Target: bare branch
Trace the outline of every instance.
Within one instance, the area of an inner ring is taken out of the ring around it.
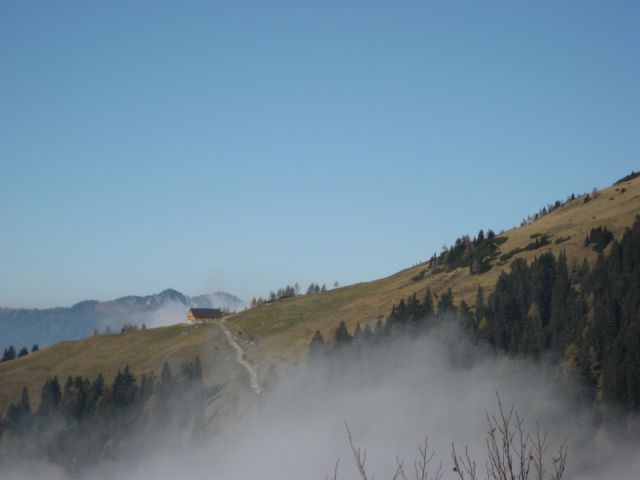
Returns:
[[[338,469],[340,458],[336,459],[333,476],[330,479],[326,474],[325,476],[325,480],[337,480]]]
[[[403,465],[404,465],[404,461],[400,461],[398,457],[396,455],[396,460],[397,468],[395,473],[393,477],[393,480],[407,480],[404,470]]]
[[[455,446],[452,442],[452,452],[453,470],[460,480],[477,480],[476,463],[470,457],[468,451],[468,447],[465,447],[465,453],[464,457],[458,455],[455,448]]]
[[[566,438],[561,444],[558,451],[557,455],[553,458],[553,462],[554,472],[551,476],[551,480],[560,480],[564,473],[566,466],[566,461],[568,450]]]
[[[367,455],[366,450],[362,451],[359,447],[357,449],[354,445],[352,440],[352,436],[347,422],[345,421],[345,425],[348,435],[348,439],[353,455],[355,463],[362,480],[368,480],[368,479],[365,467],[366,459]]]
[[[428,465],[429,465],[435,455],[435,450],[432,450],[430,454],[428,453],[429,447],[428,437],[425,435],[424,443],[418,447],[418,459],[414,461],[415,476],[416,480],[429,480],[433,478],[433,480],[440,480],[442,477],[442,462],[441,462],[433,477],[429,477]]]
[[[543,433],[537,422],[535,434],[531,434],[526,431],[524,418],[520,417],[514,404],[506,411],[499,396],[496,391],[498,406],[498,415],[486,415],[488,430],[485,436],[487,455],[485,463],[487,480],[561,480],[565,472],[568,449],[566,438],[560,445],[556,453],[552,458],[552,473],[546,462],[545,456],[549,448],[547,432]],[[429,450],[429,439],[425,436],[424,443],[418,447],[418,455],[414,462],[415,480],[443,480],[442,461],[432,476],[429,472],[429,465],[436,453]],[[478,480],[478,476],[476,463],[469,454],[468,447],[465,447],[464,455],[459,455],[452,442],[451,458],[453,463],[453,471],[459,480]],[[345,420],[348,439],[356,466],[362,480],[369,480],[365,468],[367,453],[354,445],[349,426]],[[397,466],[392,480],[407,480],[403,461],[396,457]],[[337,471],[338,465],[336,461],[336,465],[333,480],[337,480]]]

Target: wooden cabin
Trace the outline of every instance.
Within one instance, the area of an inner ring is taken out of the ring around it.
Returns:
[[[192,308],[188,310],[187,318],[188,322],[200,322],[223,318],[224,312],[220,309],[214,308]]]

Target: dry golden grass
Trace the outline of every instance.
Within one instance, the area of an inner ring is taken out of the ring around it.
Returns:
[[[524,258],[529,261],[549,249],[556,254],[564,250],[570,259],[581,262],[584,257],[594,259],[594,252],[583,244],[585,237],[592,227],[606,225],[618,238],[640,212],[640,177],[624,184],[603,189],[588,204],[580,197],[533,223],[503,233],[508,239],[500,248],[505,253],[531,243],[533,234],[547,234],[551,236],[551,246],[516,254],[504,265],[495,265],[488,273],[471,276],[467,267],[432,275],[416,282],[411,279],[427,266],[421,265],[407,269],[385,278],[340,288],[316,295],[295,297],[242,312],[229,319],[227,323],[253,363],[257,363],[262,376],[271,364],[281,370],[304,359],[309,341],[315,329],[330,337],[339,322],[344,320],[352,330],[357,322],[374,324],[378,318],[387,316],[392,305],[415,292],[421,296],[428,286],[437,295],[451,288],[457,302],[464,300],[470,305],[474,304],[477,287],[482,286],[489,292],[501,271],[517,258]],[[27,384],[35,401],[41,385],[48,376],[83,375],[93,377],[100,371],[110,380],[118,369],[127,364],[138,374],[151,371],[158,372],[164,360],[176,364],[183,359],[200,355],[210,383],[231,381],[227,390],[232,396],[249,390],[246,374],[233,359],[233,353],[216,324],[198,326],[181,325],[117,335],[105,335],[74,342],[64,342],[17,360],[0,364],[0,411],[4,411],[9,401],[16,399],[22,386]],[[554,242],[561,237],[571,237],[559,245]]]
[[[41,386],[48,377],[58,376],[62,384],[70,374],[94,378],[101,372],[110,384],[118,371],[128,364],[137,375],[153,372],[159,373],[165,360],[169,363],[175,373],[181,362],[199,355],[203,366],[206,383],[210,385],[223,382],[229,382],[224,395],[237,395],[248,388],[248,374],[235,361],[235,353],[215,323],[195,325],[181,325],[116,334],[94,336],[83,340],[63,342],[9,362],[0,363],[0,411],[5,412],[9,402],[17,399],[23,386],[27,386],[33,405],[37,404]]]

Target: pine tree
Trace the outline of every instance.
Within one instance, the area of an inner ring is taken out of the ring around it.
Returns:
[[[100,398],[104,396],[106,388],[105,383],[104,376],[100,372],[92,384],[91,390],[92,400],[91,404],[95,405],[98,402]]]
[[[143,374],[140,381],[139,394],[140,398],[142,402],[146,402],[150,398],[154,392],[155,382],[155,378],[152,372],[151,374]]]
[[[339,325],[336,329],[334,337],[335,346],[338,348],[351,344],[352,338],[347,329],[345,322],[341,321]]]
[[[67,422],[71,422],[73,415],[74,409],[75,397],[73,389],[73,380],[71,376],[69,376],[64,384],[63,391],[60,408],[64,416],[67,420]]]
[[[570,283],[566,253],[562,252],[559,256],[558,260],[555,266],[555,271],[551,295],[550,310],[549,331],[552,345],[557,349],[562,349],[565,344],[563,337],[564,330],[568,318],[567,305],[569,299]]]
[[[21,397],[19,403],[19,407],[23,414],[26,415],[30,415],[31,413],[31,405],[28,390],[26,387],[23,387],[21,394]]]
[[[483,286],[479,286],[477,289],[475,303],[475,313],[478,323],[482,322],[485,316],[484,292]]]
[[[473,315],[470,308],[466,302],[462,299],[458,313],[458,317],[461,325],[463,329],[469,332],[475,332],[475,324]]]
[[[433,296],[430,288],[427,288],[422,304],[422,313],[425,317],[429,317],[433,315],[434,311]]]
[[[11,346],[9,347],[4,349],[3,355],[1,360],[0,361],[3,362],[12,360],[16,358],[16,352],[15,347]]]
[[[121,408],[130,406],[135,402],[138,391],[138,388],[135,376],[132,373],[128,365],[127,365],[123,371],[119,370],[114,380],[111,393],[113,404],[117,407]]]
[[[358,321],[355,329],[354,332],[353,338],[354,342],[359,343],[362,341],[362,337],[363,335],[361,327],[359,321]]]
[[[447,292],[441,295],[438,304],[438,315],[441,315],[449,313],[455,313],[455,307],[453,301],[453,295],[450,287]]]
[[[162,368],[159,383],[156,392],[157,396],[156,417],[165,417],[169,414],[172,407],[173,401],[172,397],[173,395],[175,384],[175,380],[170,365],[165,361]]]
[[[26,387],[23,387],[20,399],[17,404],[11,404],[7,412],[6,419],[6,427],[11,431],[23,435],[29,434],[30,424],[31,408],[29,395]]]
[[[41,391],[41,398],[38,413],[41,417],[51,417],[57,413],[62,397],[59,381],[57,376],[46,379]]]
[[[535,302],[532,302],[528,309],[521,342],[520,343],[520,349],[522,353],[530,353],[536,356],[543,352],[545,341],[545,334],[541,319],[539,307]]]
[[[309,348],[309,355],[312,359],[316,359],[321,357],[325,354],[326,350],[326,344],[324,338],[319,330],[316,331],[312,338]]]
[[[161,373],[161,383],[166,385],[173,384],[174,378],[169,364],[165,360]]]

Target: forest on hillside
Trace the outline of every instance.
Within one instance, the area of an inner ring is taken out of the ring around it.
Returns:
[[[347,349],[365,349],[371,346],[384,344],[386,340],[405,335],[415,336],[444,321],[454,318],[479,341],[484,341],[497,351],[537,358],[544,354],[552,357],[568,371],[576,373],[586,385],[591,400],[601,400],[629,411],[640,411],[640,216],[634,222],[617,241],[605,227],[594,228],[585,239],[585,245],[590,245],[599,254],[592,267],[587,260],[571,262],[563,252],[557,258],[550,252],[539,255],[530,264],[522,259],[513,260],[508,271],[502,272],[489,296],[480,286],[477,291],[474,309],[462,301],[457,307],[451,290],[435,295],[429,288],[421,299],[414,294],[394,305],[386,321],[378,320],[375,325],[357,326],[352,335],[343,321],[337,328],[333,338],[327,343],[318,330],[310,342],[311,359]]]
[[[150,448],[171,441],[174,433],[187,429],[195,440],[203,435],[206,428],[205,407],[216,399],[222,386],[205,387],[202,379],[203,373],[199,358],[184,361],[175,374],[165,361],[159,379],[152,374],[144,374],[138,379],[128,366],[119,371],[111,383],[107,382],[101,373],[93,379],[76,376],[67,378],[63,385],[57,377],[47,379],[40,390],[37,409],[32,409],[31,395],[25,386],[18,402],[11,405],[5,415],[0,417],[0,464],[6,460],[45,461],[64,467],[70,473],[77,474],[104,461],[127,458],[134,458]]]

